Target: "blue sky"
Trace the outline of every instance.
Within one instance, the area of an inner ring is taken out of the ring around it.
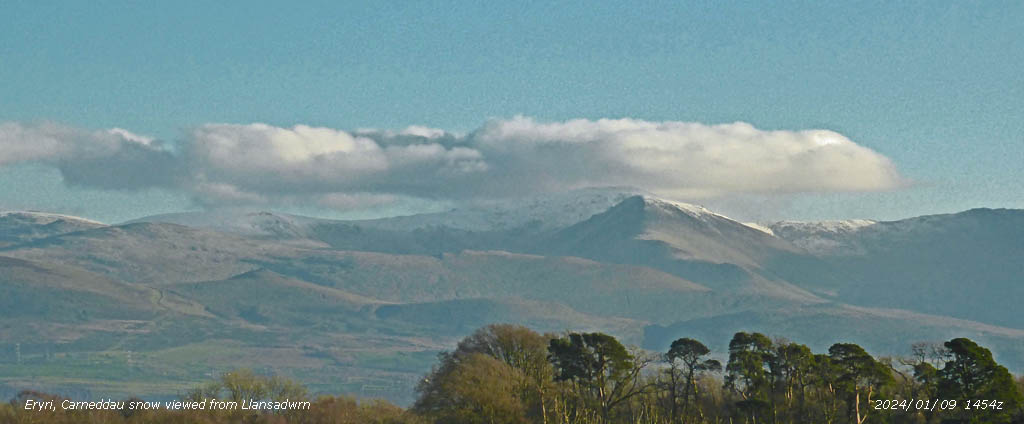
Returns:
[[[368,128],[400,130],[414,124],[469,134],[491,120],[528,116],[540,122],[609,118],[727,124],[742,120],[763,131],[828,129],[891,160],[907,183],[875,190],[796,190],[781,195],[772,191],[692,199],[746,219],[895,218],[981,207],[1024,208],[1024,2],[851,2],[823,7],[821,2],[461,2],[270,3],[250,2],[6,2],[0,6],[0,121],[29,126],[47,122],[93,131],[116,127],[165,141],[168,149],[178,149],[196,128],[210,123],[261,124],[284,128],[305,125],[351,131]],[[195,194],[170,184],[142,188],[98,187],[67,180],[51,161],[20,160],[0,166],[0,208],[55,210],[109,221],[202,207]],[[364,212],[353,199],[339,215],[409,210],[431,202],[408,202]],[[265,208],[287,209],[303,199],[275,197]]]

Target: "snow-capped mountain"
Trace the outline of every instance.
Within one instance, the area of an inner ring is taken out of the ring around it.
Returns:
[[[492,232],[518,230],[528,228],[534,232],[556,229],[571,225],[604,211],[628,197],[643,191],[629,188],[600,188],[576,190],[564,193],[538,195],[533,197],[470,202],[448,211],[363,220],[338,220],[307,217],[275,212],[234,209],[226,209],[157,215],[137,219],[129,222],[154,222],[171,223],[249,236],[284,239],[319,238],[318,233],[331,226],[356,227],[391,232],[408,232],[424,229],[445,229],[469,232]]]
[[[760,331],[810,344],[841,340],[859,343],[879,354],[902,354],[910,343],[964,336],[983,342],[1009,366],[1024,371],[1024,318],[1015,312],[1024,296],[1024,211],[981,209],[895,221],[778,222],[763,226],[745,224],[702,207],[623,189],[597,189],[463,206],[448,212],[372,220],[344,221],[238,210],[162,215],[114,226],[63,215],[17,212],[0,215],[0,340],[22,340],[23,347],[63,343],[73,334],[80,352],[134,343],[138,350],[190,346],[237,337],[238,352],[256,356],[283,346],[302,346],[287,352],[292,358],[306,358],[331,381],[357,373],[421,375],[422,369],[380,370],[380,364],[353,362],[369,344],[386,353],[404,349],[424,357],[424,370],[444,342],[482,325],[499,321],[533,325],[546,331],[582,329],[608,332],[647,348],[663,350],[665,342],[684,336],[725,341],[734,331]],[[217,361],[200,349],[196,360]]]
[[[786,241],[699,206],[666,200],[650,196],[634,196],[626,199],[605,212],[557,232],[542,240],[535,252],[552,255],[578,256],[599,261],[649,266],[716,289],[760,293],[768,303],[770,299],[785,299],[798,302],[818,302],[822,300],[804,290],[779,279],[769,270],[764,269],[761,264],[772,258],[793,254],[798,250]]]
[[[753,266],[769,251],[779,250],[788,251],[793,249],[787,242],[700,206],[666,200],[651,196],[632,196],[604,212],[556,233],[554,245],[568,252],[594,250],[593,256],[604,256],[607,252],[617,250],[626,243],[633,242],[666,248],[672,258],[722,264]]]
[[[1024,211],[1004,209],[973,209],[962,213],[924,216],[889,222],[858,221],[851,223],[802,224],[798,226],[780,224],[773,227],[777,234],[804,248],[819,260],[793,264],[786,278],[802,286],[835,293],[837,299],[862,305],[911,309],[925,313],[950,316],[1024,328],[1024,318],[1009,313],[1024,295]]]

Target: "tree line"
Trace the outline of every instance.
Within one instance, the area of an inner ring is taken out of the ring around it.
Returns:
[[[602,333],[539,334],[527,328],[513,325],[488,325],[462,340],[454,351],[440,354],[438,363],[418,386],[419,397],[411,411],[434,423],[540,423],[544,424],[635,423],[980,423],[1024,423],[1023,378],[1015,381],[1009,371],[995,361],[989,350],[964,337],[937,344],[919,343],[912,346],[910,356],[875,358],[855,343],[834,343],[827,352],[815,353],[804,345],[755,333],[737,332],[730,341],[726,364],[712,357],[709,347],[697,340],[683,337],[674,341],[666,352],[656,354],[626,347],[613,337]]]
[[[523,326],[501,324],[484,327],[461,340],[454,350],[438,354],[438,361],[417,386],[418,400],[407,410],[381,400],[359,401],[350,397],[318,396],[307,410],[277,411],[174,411],[170,410],[37,412],[24,410],[25,399],[60,400],[59,396],[26,391],[0,407],[0,423],[232,423],[449,424],[560,424],[837,423],[1024,423],[1024,377],[1015,380],[1006,368],[997,363],[989,350],[968,339],[959,337],[940,344],[914,343],[907,357],[874,357],[855,343],[834,343],[826,352],[816,353],[804,345],[758,333],[737,332],[731,339],[724,365],[703,342],[690,338],[678,338],[665,352],[655,353],[625,346],[613,336],[601,333],[541,334]],[[311,398],[304,387],[290,380],[240,370],[223,374],[219,379],[188,392],[182,400],[220,399],[303,400]]]

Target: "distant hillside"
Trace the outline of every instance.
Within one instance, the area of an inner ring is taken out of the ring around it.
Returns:
[[[908,309],[928,314],[950,316],[1017,328],[1024,328],[1024,315],[1011,313],[1024,297],[1024,211],[1001,209],[975,209],[955,214],[925,216],[898,221],[871,223],[845,228],[825,228],[805,227],[802,232],[779,231],[780,224],[772,226],[776,233],[797,243],[815,246],[825,244],[827,248],[806,251],[820,259],[796,264],[777,262],[768,265],[776,268],[791,265],[786,275],[787,280],[818,293],[829,293],[833,299],[868,306]]]
[[[337,221],[266,212],[214,211],[157,216],[112,226],[70,216],[21,212],[0,214],[0,377],[0,385],[165,396],[217,372],[242,365],[292,375],[315,389],[410,401],[413,386],[437,354],[473,329],[497,321],[525,324],[544,331],[606,331],[630,343],[660,350],[677,336],[726,341],[734,331],[749,330],[788,336],[819,349],[838,340],[856,342],[879,354],[905,354],[908,343],[966,336],[984,343],[1007,365],[1024,372],[1024,321],[1015,309],[1024,295],[1024,211],[983,209],[897,221],[782,222],[757,226],[739,222],[706,209],[624,189],[587,190],[518,201],[494,201],[441,213],[362,221]]]
[[[106,226],[106,224],[82,218],[64,215],[39,212],[19,212],[0,212],[0,247],[8,246],[57,235]]]
[[[121,282],[84,270],[56,264],[35,262],[0,256],[0,319],[30,323],[38,330],[44,328],[53,330],[62,323],[72,323],[104,320],[151,318],[162,312],[202,315],[201,309],[181,298],[162,298],[157,290]],[[19,332],[27,329],[11,327],[8,331]],[[55,338],[65,337],[54,333]]]

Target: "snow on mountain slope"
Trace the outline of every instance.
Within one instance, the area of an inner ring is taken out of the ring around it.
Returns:
[[[766,225],[767,229],[774,235],[786,240],[812,254],[854,253],[861,252],[860,247],[850,240],[851,235],[876,224],[876,221],[866,220],[842,220],[837,221],[800,222],[796,221],[780,221]]]
[[[775,236],[773,230],[769,227],[758,223],[752,222],[743,222],[742,224],[746,226],[765,233],[769,235]]]
[[[802,236],[803,240],[816,239],[836,243],[824,249],[809,250],[818,260],[783,264],[789,268],[786,280],[814,291],[834,293],[837,300],[860,305],[906,309],[924,313],[949,316],[1003,326],[1024,329],[1024,318],[1019,314],[1007,313],[1014,310],[1024,296],[1024,287],[1021,283],[1024,267],[1024,211],[1005,209],[974,209],[960,213],[924,216],[895,221],[848,227],[832,226]],[[780,229],[776,232],[785,237],[786,232]]]
[[[71,222],[80,223],[84,225],[104,226],[104,223],[80,217],[69,215],[45,212],[33,211],[0,211],[0,219],[4,219],[15,218],[31,220],[36,224],[48,224],[52,222],[61,220]]]
[[[241,235],[245,236],[280,239],[301,239],[309,237],[309,228],[311,224],[328,220],[272,212],[230,209],[221,209],[208,211],[176,213],[150,216],[130,221],[128,223],[146,222],[153,223],[168,223]]]
[[[7,246],[62,234],[106,226],[106,224],[88,219],[67,215],[42,212],[26,211],[8,211],[0,213],[0,247]]]
[[[671,249],[673,258],[756,267],[759,259],[771,251],[789,251],[794,250],[787,242],[700,206],[666,200],[651,196],[633,196],[593,219],[576,225],[576,230],[565,232],[569,234],[591,226],[599,225],[591,230],[611,235],[622,234],[632,239],[663,243]]]
[[[495,231],[512,230],[530,226],[537,230],[548,230],[568,226],[584,220],[594,215],[605,211],[628,197],[643,193],[643,190],[621,187],[572,190],[565,193],[545,194],[525,198],[479,201],[463,205],[458,208],[444,212],[349,222],[374,228],[398,231],[410,231],[422,228],[441,227],[470,231]]]
[[[421,229],[438,228],[475,232],[505,231],[529,228],[540,231],[564,227],[586,219],[593,215],[604,211],[630,196],[637,194],[640,190],[628,188],[598,188],[577,190],[564,193],[540,195],[526,198],[479,201],[465,204],[446,212],[430,213],[362,220],[339,220],[315,218],[274,212],[231,209],[225,209],[157,215],[137,219],[129,222],[170,223],[254,237],[281,239],[318,239],[317,231],[331,226],[358,227],[393,232],[410,232]]]
[[[980,208],[953,214],[928,215],[893,221],[853,220],[821,221],[815,222],[781,221],[766,225],[774,235],[786,240],[812,254],[822,256],[860,255],[906,243],[915,244],[926,238],[930,238],[937,234],[946,234],[950,237],[970,236],[973,231],[997,232],[992,240],[1000,240],[1019,229],[1015,226],[1024,218],[1024,211],[1008,209],[992,209]]]
[[[756,292],[768,299],[783,299],[794,302],[821,302],[820,298],[780,279],[770,270],[762,269],[761,265],[766,259],[795,254],[799,250],[785,241],[701,207],[647,196],[632,196],[605,212],[555,233],[541,242],[537,248],[538,252],[547,254],[582,257],[600,261],[649,266],[716,289]]]

